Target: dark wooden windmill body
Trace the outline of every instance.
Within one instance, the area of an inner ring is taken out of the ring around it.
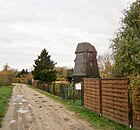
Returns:
[[[76,82],[81,82],[84,77],[88,77],[86,78],[91,77],[98,78],[99,76],[98,66],[96,57],[97,53],[95,47],[89,43],[85,42],[83,43],[79,43],[77,47],[75,52],[76,56],[74,69],[73,76],[73,80],[76,84]]]

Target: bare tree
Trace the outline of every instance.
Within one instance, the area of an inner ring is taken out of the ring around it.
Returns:
[[[97,59],[98,61],[98,65],[101,78],[102,77],[112,77],[113,75],[113,71],[114,61],[112,56],[109,52],[105,52],[107,53],[101,54],[99,55]]]

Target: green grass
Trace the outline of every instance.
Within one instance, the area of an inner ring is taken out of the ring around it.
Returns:
[[[83,118],[89,122],[93,127],[93,128],[97,129],[95,128],[102,130],[133,130],[123,125],[116,123],[113,121],[107,119],[103,117],[99,117],[99,115],[97,115],[97,114],[93,112],[78,104],[74,103],[71,101],[69,102],[58,97],[50,94],[39,89],[38,89],[31,87],[33,89],[41,93],[42,94],[47,95],[45,96],[49,97],[55,101],[56,101],[64,105],[70,110],[78,114],[80,118]]]
[[[9,99],[11,95],[12,91],[12,87],[10,86],[4,86],[0,87],[0,127],[2,127],[2,121],[7,110],[8,106]]]

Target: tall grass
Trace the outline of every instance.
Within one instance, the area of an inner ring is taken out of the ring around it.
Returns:
[[[2,121],[7,110],[8,106],[9,99],[11,95],[12,91],[12,87],[10,86],[4,86],[0,87],[0,127],[2,127]]]

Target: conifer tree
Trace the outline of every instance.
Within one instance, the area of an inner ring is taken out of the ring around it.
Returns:
[[[56,63],[52,60],[49,58],[51,57],[46,50],[47,49],[43,49],[41,53],[35,61],[35,65],[32,66],[34,66],[34,70],[32,71],[33,77],[35,80],[38,80],[46,82],[51,82],[55,80],[56,78],[57,73],[54,69],[54,67]]]

